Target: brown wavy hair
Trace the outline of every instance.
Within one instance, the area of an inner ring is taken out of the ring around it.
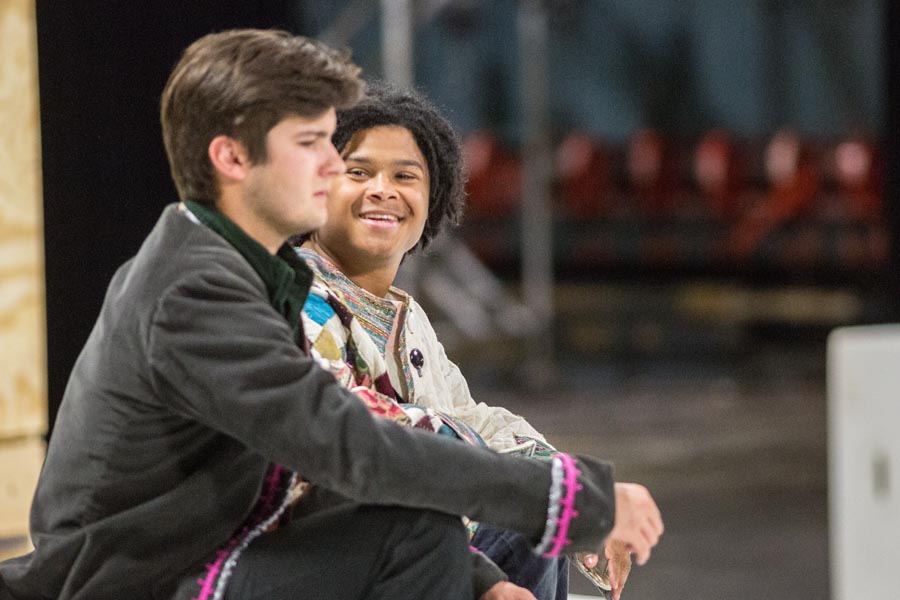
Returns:
[[[173,179],[180,198],[213,205],[219,194],[213,167],[207,153],[210,142],[218,135],[227,135],[240,141],[247,149],[251,162],[258,164],[267,161],[266,138],[270,129],[288,116],[315,117],[332,107],[339,109],[350,107],[358,101],[364,89],[359,68],[350,61],[349,53],[333,49],[317,41],[278,30],[238,29],[207,35],[192,43],[184,52],[170,76],[161,98],[161,120],[164,142]]]

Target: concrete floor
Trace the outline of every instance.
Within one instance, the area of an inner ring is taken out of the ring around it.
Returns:
[[[622,597],[634,599],[690,598],[694,600],[742,600],[749,597],[823,600],[829,597],[827,538],[826,453],[824,344],[796,348],[786,347],[749,352],[737,360],[623,361],[619,364],[566,366],[559,371],[561,385],[544,394],[504,391],[494,378],[475,372],[470,381],[475,399],[507,407],[525,416],[561,449],[607,458],[615,463],[618,480],[640,482],[650,489],[662,511],[667,530],[648,564],[633,570]],[[571,592],[591,595],[595,592],[581,575],[572,572]]]

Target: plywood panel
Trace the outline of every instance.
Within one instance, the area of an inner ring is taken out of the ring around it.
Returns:
[[[0,438],[40,433],[46,429],[46,411],[45,325],[38,97],[34,0],[3,0],[0,4]]]
[[[38,438],[22,438],[24,439],[0,441],[0,539],[20,538],[26,536],[28,531],[28,516],[32,499],[45,452],[44,443]]]

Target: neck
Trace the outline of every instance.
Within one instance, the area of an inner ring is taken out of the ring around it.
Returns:
[[[382,298],[386,297],[399,269],[399,264],[393,265],[380,265],[367,264],[366,261],[347,260],[311,238],[304,243],[303,247],[311,249],[323,256],[334,265],[349,279],[356,285],[370,293]]]
[[[217,209],[245,232],[249,236],[265,248],[270,254],[275,255],[286,240],[272,233],[257,219],[242,197],[237,196],[230,188],[225,187],[215,204]]]

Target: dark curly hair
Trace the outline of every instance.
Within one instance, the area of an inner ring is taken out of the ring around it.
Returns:
[[[448,122],[428,99],[415,90],[405,89],[380,81],[368,82],[366,96],[354,106],[337,111],[337,127],[332,141],[342,156],[348,143],[356,132],[376,127],[396,125],[407,129],[413,136],[427,163],[429,178],[429,206],[428,215],[422,236],[412,251],[425,249],[445,227],[458,225],[462,216],[465,200],[465,174],[459,137]]]

